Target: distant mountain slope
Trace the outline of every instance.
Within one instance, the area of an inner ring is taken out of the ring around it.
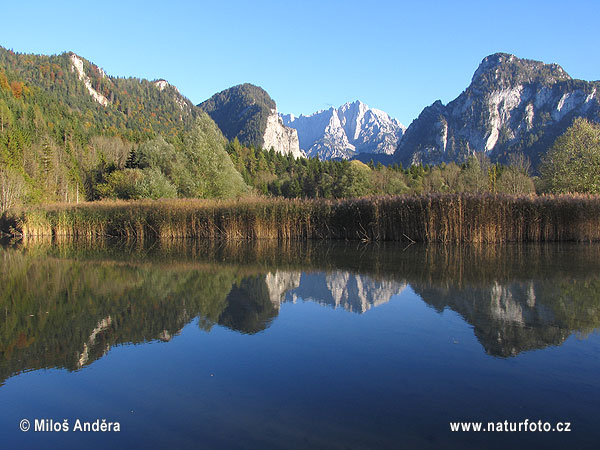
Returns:
[[[405,165],[419,162],[431,164],[452,161],[464,161],[469,155],[481,152],[500,162],[505,162],[511,153],[525,152],[536,166],[539,161],[540,155],[545,152],[557,137],[565,131],[575,117],[583,117],[600,122],[600,83],[574,80],[558,65],[518,58],[513,55],[498,53],[485,58],[476,71],[468,88],[458,97],[447,105],[437,101],[424,109],[417,119],[409,126],[394,155],[394,160]]]
[[[81,133],[92,134],[110,131],[114,134],[120,134],[128,139],[139,140],[157,133],[172,135],[179,131],[190,128],[199,112],[190,101],[179,93],[177,89],[163,80],[153,82],[137,78],[121,78],[108,76],[101,68],[72,52],[49,56],[44,55],[18,54],[0,47],[0,70],[12,86],[24,86],[28,93],[22,97],[26,107],[30,106],[39,110],[38,115],[57,116],[63,118],[72,116],[82,128]],[[55,126],[57,121],[52,117],[51,121]]]
[[[296,117],[290,114],[282,116],[284,125],[297,129],[301,149],[306,152],[308,156],[317,156],[321,159],[343,158],[348,159],[360,153],[392,154],[404,132],[405,128],[400,122],[392,118],[385,112],[372,108],[359,101],[347,103],[338,108],[332,108],[309,115]]]
[[[243,144],[268,149],[273,148],[277,151],[284,154],[290,153],[296,157],[304,155],[299,148],[297,132],[284,126],[278,115],[275,102],[263,88],[246,83],[229,88],[214,95],[209,99],[197,106],[208,113],[229,140],[237,139]]]

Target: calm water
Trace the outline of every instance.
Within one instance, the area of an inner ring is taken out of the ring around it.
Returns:
[[[360,449],[547,448],[598,449],[600,445],[600,246],[592,245],[516,246],[486,249],[344,244],[301,244],[282,247],[269,243],[202,246],[184,241],[164,247],[28,243],[0,246],[0,448],[53,448]],[[450,421],[524,421],[571,422],[571,433],[451,433]],[[67,420],[72,430],[76,420],[120,422],[119,433],[33,432],[34,419]],[[26,433],[18,430],[21,419],[30,419],[33,428]]]

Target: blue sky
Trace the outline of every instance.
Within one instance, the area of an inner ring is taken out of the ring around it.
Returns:
[[[155,1],[137,2],[108,0],[100,2],[8,2],[2,5],[1,45],[19,52],[53,54],[71,50],[99,65],[111,75],[167,79],[196,104],[221,90],[246,81],[267,89],[283,113],[306,114],[357,99],[389,113],[408,125],[424,107],[440,98],[446,104],[467,87],[477,66],[486,55],[500,51],[526,58],[559,63],[572,77],[590,80],[600,80],[600,38],[597,33],[600,2],[596,1],[438,1],[295,1]]]

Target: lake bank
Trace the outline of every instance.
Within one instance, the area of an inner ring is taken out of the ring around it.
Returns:
[[[164,240],[184,238],[237,240],[274,239],[282,241],[314,239],[459,243],[600,241],[600,196],[581,195],[533,196],[514,196],[495,194],[432,194],[419,196],[386,196],[339,200],[296,200],[259,198],[222,201],[192,199],[95,202],[45,205],[10,210],[0,218],[0,230],[5,233],[26,237],[45,236],[61,236],[77,239],[94,239],[104,236],[140,241],[157,239]]]

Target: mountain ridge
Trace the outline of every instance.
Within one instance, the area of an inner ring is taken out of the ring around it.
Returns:
[[[392,154],[406,128],[396,119],[392,118],[382,110],[372,108],[358,100],[342,104],[339,108],[331,108],[318,111],[312,114],[296,116],[292,114],[281,114],[284,125],[297,129],[301,149],[309,156],[324,159],[349,159],[356,155],[363,153],[382,154]]]
[[[113,126],[125,135],[131,135],[133,129],[142,134],[151,135],[157,132],[172,135],[175,128],[179,130],[190,128],[199,112],[190,100],[184,96],[173,86],[167,83],[161,88],[154,81],[132,77],[124,78],[111,76],[98,66],[75,52],[69,51],[54,55],[43,55],[19,53],[0,47],[0,69],[15,83],[20,83],[47,97],[44,101],[51,101],[56,103],[69,114],[81,115],[83,119],[89,110],[94,117],[87,129],[97,127],[98,131]],[[129,136],[138,141],[142,136]]]
[[[263,88],[246,83],[224,90],[196,106],[165,79],[148,80],[131,77],[123,78],[107,75],[103,69],[72,51],[51,55],[24,54],[0,48],[0,68],[8,73],[7,83],[21,83],[20,89],[34,88],[37,92],[44,91],[46,105],[55,102],[78,120],[82,127],[81,134],[106,133],[117,134],[131,141],[141,142],[158,134],[174,137],[179,131],[189,129],[200,112],[212,109],[208,105],[225,92],[250,89],[250,93],[238,93],[242,106],[234,115],[227,109],[217,124],[229,140],[237,138],[245,144],[277,151],[297,157],[306,155],[323,159],[354,159],[401,163],[405,166],[422,163],[463,162],[474,154],[483,153],[495,161],[506,163],[512,154],[523,153],[536,165],[557,137],[579,116],[600,123],[600,81],[575,80],[558,64],[520,58],[507,53],[495,53],[484,58],[474,72],[469,86],[456,98],[444,105],[439,100],[424,108],[408,128],[382,111],[358,101],[300,116],[278,113],[276,103]],[[65,130],[56,127],[49,131],[58,141]],[[233,126],[226,123],[231,117],[244,123]],[[215,120],[216,112],[208,113]]]
[[[445,105],[439,100],[426,107],[407,129],[394,154],[394,160],[405,165],[422,163],[427,164],[438,164],[444,162],[464,162],[469,156],[483,152],[494,161],[506,162],[511,154],[523,153],[536,165],[557,137],[564,132],[576,117],[584,117],[600,123],[600,82],[573,79],[559,65],[521,58],[505,53],[495,53],[484,58],[474,73],[470,85],[456,98]]]

